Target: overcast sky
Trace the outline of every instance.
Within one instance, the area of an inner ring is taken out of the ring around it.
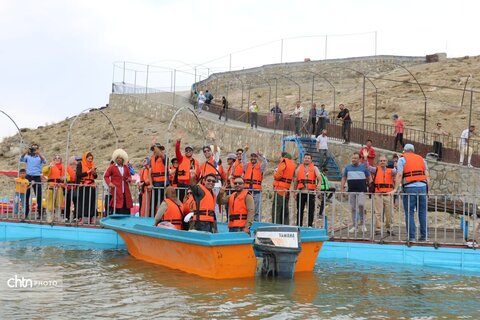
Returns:
[[[480,54],[478,13],[480,8],[479,1],[409,1],[343,1],[339,0],[287,1],[278,0],[266,1],[243,0],[239,1],[180,0],[174,1],[87,1],[40,1],[0,0],[0,109],[8,113],[22,127],[32,127],[61,120],[78,113],[85,108],[101,106],[107,104],[113,75],[113,62],[126,60],[187,70],[191,66],[201,64],[211,69],[198,72],[212,72],[228,69],[232,52],[232,68],[250,67],[280,61],[280,39],[284,39],[283,61],[300,61],[304,58],[325,59],[325,38],[320,37],[287,40],[291,37],[328,35],[327,58],[375,55],[375,30],[377,37],[377,54],[404,55],[422,55],[444,51],[451,57]],[[0,114],[0,137],[16,131],[7,118]],[[179,86],[190,84],[195,77],[189,75],[179,76]],[[116,68],[116,80],[121,82],[122,72]],[[132,72],[126,76],[128,82],[133,82],[134,77]],[[144,82],[139,71],[136,83]],[[364,34],[351,36],[332,36],[358,33]]]

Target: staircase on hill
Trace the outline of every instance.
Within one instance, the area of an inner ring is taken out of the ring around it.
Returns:
[[[282,139],[282,151],[285,151],[285,147],[287,142],[294,142],[299,151],[299,161],[301,162],[305,153],[309,153],[312,154],[314,164],[321,169],[320,159],[320,155],[316,148],[316,139],[309,137],[287,136]],[[324,165],[328,170],[326,175],[330,181],[341,181],[341,171],[337,163],[333,154],[329,152],[328,153],[326,161]]]

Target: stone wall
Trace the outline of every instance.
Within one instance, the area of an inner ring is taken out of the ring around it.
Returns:
[[[337,59],[320,60],[303,62],[296,62],[272,64],[251,68],[229,72],[221,72],[212,74],[208,78],[203,80],[198,83],[198,87],[206,87],[211,82],[224,77],[230,77],[232,73],[236,77],[247,77],[251,75],[275,73],[294,74],[298,72],[312,71],[337,77],[344,77],[344,73],[351,73],[352,71],[341,69],[346,67],[360,71],[371,75],[380,72],[389,70],[396,68],[395,64],[409,65],[426,63],[426,56],[417,57],[397,56],[383,55],[381,56],[374,56]]]

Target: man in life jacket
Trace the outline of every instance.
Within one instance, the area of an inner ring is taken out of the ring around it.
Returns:
[[[312,163],[312,155],[308,153],[305,153],[303,159],[303,163],[299,165],[295,172],[294,188],[295,192],[299,192],[301,194],[296,193],[297,201],[296,208],[297,206],[297,226],[303,226],[303,221],[305,205],[308,205],[308,226],[312,228],[315,214],[315,207],[316,191],[318,183],[321,179],[321,174],[318,168]]]
[[[234,166],[236,159],[236,155],[233,153],[231,153],[227,155],[227,163],[228,167],[226,175],[225,185],[226,189],[226,194],[227,196],[231,194],[232,192],[233,185],[234,179],[234,172],[235,166]],[[225,210],[228,216],[228,203],[226,203],[225,206]],[[243,176],[243,171],[242,174]]]
[[[240,148],[236,150],[236,159],[233,166],[233,178],[238,177],[243,177],[244,171],[244,167],[242,162],[242,158],[244,151],[242,148]]]
[[[216,175],[212,173],[210,173],[203,177],[203,184],[201,183],[192,186],[192,194],[194,201],[191,202],[190,213],[185,218],[186,222],[192,220],[190,228],[199,231],[205,231],[213,233],[217,232],[215,211],[216,197],[213,191],[214,186],[217,180]]]
[[[202,184],[202,180],[209,174],[214,174],[218,182],[222,180],[221,174],[218,168],[220,158],[217,145],[213,145],[213,153],[211,147],[207,145],[202,148],[205,158],[205,162],[201,164],[198,168],[196,172],[197,181]]]
[[[181,139],[177,139],[175,149],[175,153],[179,164],[178,169],[178,189],[179,199],[183,199],[185,195],[186,191],[191,184],[195,184],[197,182],[196,177],[196,173],[200,166],[198,160],[193,158],[193,146],[187,144],[184,149],[184,154],[182,154],[181,149]]]
[[[242,155],[242,164],[245,169],[244,174],[245,188],[250,191],[253,196],[255,203],[255,208],[254,221],[260,221],[261,205],[261,198],[263,175],[267,167],[268,163],[267,159],[259,152],[252,152],[250,155],[250,160],[251,161],[247,162],[247,152],[249,148],[248,146],[244,148],[245,151]],[[260,163],[257,161],[260,159]]]
[[[158,226],[162,222],[168,222],[172,224],[177,230],[183,230],[183,224],[184,214],[182,208],[182,204],[176,196],[176,190],[172,186],[168,186],[165,190],[165,199],[161,204],[155,216],[154,222],[154,226]]]
[[[375,225],[376,228],[375,235],[379,235],[383,234],[382,221],[385,220],[385,230],[388,235],[393,236],[395,235],[392,229],[391,231],[393,212],[393,197],[392,192],[394,187],[395,179],[397,172],[396,168],[388,168],[387,165],[388,161],[386,155],[381,155],[378,162],[378,166],[372,167],[366,161],[367,170],[369,170],[373,177],[373,188],[369,188],[374,194],[375,218],[376,216]]]
[[[244,232],[249,233],[251,225],[252,225],[255,208],[253,196],[248,191],[244,189],[244,180],[240,177],[236,177],[233,182],[234,192],[227,196],[225,194],[226,190],[226,186],[222,186],[218,195],[217,202],[219,205],[228,204],[230,211],[228,222],[228,227],[230,232]]]
[[[398,160],[397,169],[397,173],[395,181],[395,187],[392,192],[395,193],[399,191],[401,184],[403,189],[403,204],[405,212],[408,241],[416,241],[416,227],[414,219],[415,208],[417,209],[420,228],[420,236],[419,241],[427,241],[427,198],[429,179],[429,174],[426,162],[422,157],[414,153],[414,145],[405,143],[403,156]]]
[[[48,187],[46,191],[46,206],[47,222],[50,223],[56,220],[60,219],[62,207],[64,204],[64,199],[65,177],[69,180],[70,178],[67,172],[66,175],[64,164],[63,166],[61,155],[56,155],[50,165],[43,167],[42,172],[43,176],[47,177]]]
[[[165,147],[159,144],[160,143],[156,143],[151,147],[151,151],[153,151],[151,158],[150,181],[153,183],[147,187],[152,190],[152,199],[150,211],[156,212],[159,204],[163,201],[164,197],[164,192],[165,188],[168,183],[166,180],[166,173],[168,162],[165,155]],[[150,214],[147,216],[151,216]]]
[[[282,153],[278,167],[275,169],[273,185],[274,195],[272,206],[272,223],[289,225],[289,201],[290,195],[289,191],[293,180],[296,168],[296,164],[289,153]]]

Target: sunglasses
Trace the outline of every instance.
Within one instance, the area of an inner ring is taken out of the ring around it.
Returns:
[[[205,149],[204,151],[203,149],[203,153],[210,152],[212,151],[209,149]]]
[[[194,151],[190,149],[186,149],[188,150],[185,150],[185,152],[192,152]]]
[[[217,181],[213,179],[207,179],[205,181],[210,183],[214,183]]]
[[[242,185],[245,183],[243,182],[234,182],[234,185]]]

